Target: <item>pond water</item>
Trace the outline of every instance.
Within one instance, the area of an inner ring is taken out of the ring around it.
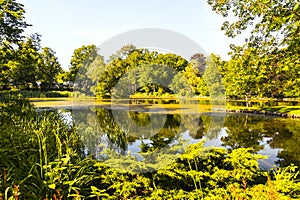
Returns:
[[[100,158],[101,151],[106,147],[113,150],[122,155],[128,154],[128,152],[139,160],[143,159],[140,154],[147,152],[172,146],[183,139],[188,141],[188,143],[194,143],[204,140],[204,146],[216,146],[225,148],[231,150],[242,147],[251,148],[253,153],[258,153],[269,157],[259,163],[262,168],[270,168],[274,166],[286,166],[291,163],[300,166],[300,122],[299,120],[270,116],[240,113],[210,112],[178,112],[178,102],[174,101],[161,102],[156,104],[161,104],[170,105],[163,107],[157,106],[149,108],[145,106],[153,105],[153,101],[151,102],[140,101],[130,107],[122,105],[117,106],[103,105],[99,105],[76,107],[70,107],[66,109],[58,109],[62,114],[69,124],[74,122],[79,132],[86,147],[87,152],[96,158]],[[205,105],[209,105],[206,101]]]

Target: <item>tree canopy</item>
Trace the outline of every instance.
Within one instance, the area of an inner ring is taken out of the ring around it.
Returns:
[[[240,46],[231,45],[232,52],[229,52],[232,56],[230,60],[224,63],[220,69],[224,77],[227,93],[230,96],[240,97],[245,96],[270,97],[276,98],[291,97],[299,97],[300,75],[298,71],[300,64],[300,52],[299,48],[300,42],[300,6],[298,1],[282,0],[243,0],[232,1],[208,0],[208,2],[216,13],[219,13],[225,17],[231,15],[235,16],[236,21],[233,22],[225,21],[220,29],[224,30],[226,35],[230,37],[234,37],[240,34],[248,28],[252,30],[249,38],[246,38],[244,45]]]
[[[49,47],[45,47],[41,48],[40,43],[40,35],[36,34],[29,37],[27,37],[25,41],[20,41],[16,43],[13,49],[5,47],[0,48],[0,55],[2,59],[0,61],[0,68],[1,72],[0,81],[0,87],[4,90],[14,89],[21,90],[36,90],[40,89],[44,91],[47,90],[53,89],[57,83],[56,77],[61,73],[62,73],[62,69],[59,63],[54,51]]]
[[[97,87],[95,91],[97,96],[101,98],[110,97],[113,89],[125,74],[127,83],[131,85],[130,87],[131,94],[142,93],[147,95],[154,96],[173,93],[175,91],[180,90],[179,83],[185,82],[191,86],[196,94],[202,93],[203,96],[208,94],[205,90],[205,83],[197,80],[201,78],[201,73],[193,72],[198,69],[193,70],[191,64],[185,59],[178,55],[170,53],[159,53],[155,51],[150,51],[147,49],[139,49],[132,45],[126,45],[116,52],[105,65],[105,66],[99,76]],[[178,83],[172,82],[173,78],[178,81]],[[180,74],[174,77],[176,71]],[[191,80],[193,81],[186,81]]]
[[[238,0],[234,1],[226,0],[208,0],[209,3],[214,11],[221,14],[225,17],[232,13],[236,18],[236,21],[231,23],[228,20],[223,23],[222,29],[226,31],[226,35],[230,37],[234,37],[250,26],[252,29],[250,38],[247,39],[247,43],[249,47],[257,47],[260,53],[270,53],[284,49],[286,53],[299,52],[299,41],[300,37],[299,33],[300,21],[300,4],[298,1],[282,0]]]
[[[24,12],[25,14],[24,6],[20,3],[19,3],[15,0],[0,0],[0,44],[1,46],[6,43],[6,44],[15,43],[21,40],[24,36],[21,35],[26,27],[30,25],[25,22]]]
[[[41,47],[41,35],[36,33],[28,37],[23,36],[22,34],[25,28],[30,25],[26,23],[24,15],[25,13],[24,6],[15,0],[0,0],[0,88],[3,90],[40,90],[44,91],[54,89],[57,84],[57,77],[63,71],[53,50],[49,47]]]

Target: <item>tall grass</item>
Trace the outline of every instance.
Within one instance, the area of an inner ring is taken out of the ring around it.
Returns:
[[[74,129],[67,126],[58,114],[53,112],[37,114],[31,104],[26,100],[15,97],[2,98],[0,117],[0,161],[1,159],[0,167],[2,176],[0,180],[0,194],[11,197],[15,197],[16,193],[21,197],[25,197],[28,199],[55,198],[65,197],[75,191],[76,195],[76,188],[72,187],[74,184],[74,177],[83,172],[86,167],[89,167],[88,163],[95,162],[83,158],[81,150],[83,147]],[[60,186],[55,186],[61,184]]]

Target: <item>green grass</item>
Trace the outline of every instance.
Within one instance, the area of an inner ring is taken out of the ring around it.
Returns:
[[[254,106],[250,107],[240,106],[231,106],[231,105],[226,107],[227,110],[241,110],[262,111],[266,111],[273,112],[282,113],[290,115],[300,115],[300,106],[270,106],[258,107]]]

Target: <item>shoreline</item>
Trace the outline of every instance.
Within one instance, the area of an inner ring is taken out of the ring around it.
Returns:
[[[292,114],[283,113],[279,112],[275,112],[263,110],[238,110],[230,109],[226,109],[226,114],[227,112],[230,113],[245,113],[256,114],[267,115],[276,116],[280,117],[291,118],[295,119],[300,118],[300,115]]]
[[[227,104],[226,112],[231,113],[243,113],[260,114],[280,117],[291,118],[295,119],[300,118],[300,106],[281,106],[259,107],[255,107],[257,106],[249,107],[229,105]],[[35,99],[29,99],[30,102],[37,108],[47,108],[51,107],[60,108],[74,106],[74,103],[72,98],[39,98]],[[111,103],[107,100],[102,100],[94,102],[96,100],[89,99],[86,102],[84,98],[80,103],[81,104],[87,104],[87,105],[92,101],[92,105],[97,105],[106,106],[110,104]],[[175,105],[176,109],[180,109],[176,106]],[[141,105],[138,106],[142,106],[142,103]],[[166,105],[168,104],[163,104]]]

